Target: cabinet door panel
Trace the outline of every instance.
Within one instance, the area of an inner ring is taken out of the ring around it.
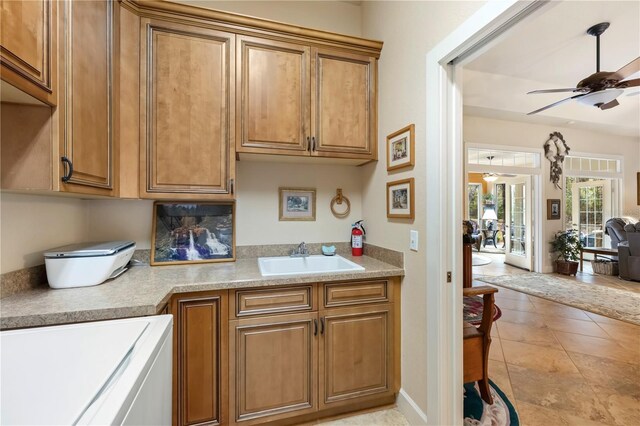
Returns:
[[[354,403],[357,398],[365,399],[370,396],[377,397],[387,394],[394,394],[392,381],[393,351],[392,305],[388,304],[375,307],[369,307],[327,310],[324,319],[324,332],[320,344],[320,409]]]
[[[317,338],[313,335],[317,328],[317,314],[310,313],[231,321],[230,329],[232,354],[231,359],[232,382],[231,391],[231,403],[235,421],[249,421],[254,419],[258,422],[275,420],[304,414],[316,411],[317,407]]]
[[[175,392],[174,422],[180,425],[207,424],[218,424],[222,422],[222,411],[224,407],[223,390],[225,385],[223,375],[224,344],[226,333],[226,309],[221,296],[204,296],[198,297],[178,299],[174,306],[173,313],[177,323],[176,352],[177,381]]]
[[[0,48],[2,67],[2,77],[13,85],[47,103],[55,106],[55,99],[53,95],[55,54],[55,39],[57,2],[48,0],[26,1],[0,0]]]
[[[113,24],[113,4],[111,0],[86,2],[68,1],[64,3],[65,38],[64,57],[64,139],[63,155],[69,159],[73,166],[73,173],[62,190],[74,192],[74,184],[109,190],[113,188],[112,181],[112,90]]]
[[[142,58],[143,73],[146,111],[146,131],[143,157],[145,174],[141,180],[143,197],[154,198],[154,194],[174,194],[223,195],[231,193],[232,152],[230,127],[232,118],[233,92],[232,88],[233,70],[231,63],[233,52],[233,34],[158,21],[148,21],[143,24],[147,42],[146,53]]]
[[[237,66],[241,76],[238,82],[238,90],[241,94],[241,101],[238,107],[240,140],[238,148],[238,152],[258,152],[308,155],[307,136],[309,136],[310,112],[310,47],[247,37],[239,36]]]
[[[375,59],[364,56],[343,54],[325,50],[317,50],[315,57],[314,94],[312,104],[315,108],[313,129],[316,139],[312,155],[355,158],[375,158],[375,119],[376,115],[375,80]]]

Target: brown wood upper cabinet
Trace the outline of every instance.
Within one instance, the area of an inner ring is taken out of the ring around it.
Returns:
[[[3,80],[41,101],[50,105],[56,105],[56,79],[57,1],[50,0],[17,1],[9,0],[0,0],[0,45],[1,75]]]
[[[234,84],[234,64],[235,34],[178,23],[146,18],[141,20],[141,109],[140,198],[192,199],[196,194],[200,199],[217,198],[233,198],[235,171],[233,134],[235,97]]]
[[[239,73],[236,84],[239,95],[237,132],[237,152],[372,160],[376,158],[376,58],[337,50],[242,36],[237,36],[238,51],[237,66]]]
[[[111,195],[114,188],[113,151],[113,73],[115,13],[113,0],[102,1],[67,1],[60,3],[64,19],[64,29],[60,39],[64,43],[60,59],[64,77],[63,90],[59,106],[61,121],[61,163],[59,167],[62,191],[91,193]]]

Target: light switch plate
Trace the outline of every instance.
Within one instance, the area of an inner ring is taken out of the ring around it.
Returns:
[[[418,243],[419,239],[418,232],[417,230],[410,230],[410,249],[416,251],[418,251]]]

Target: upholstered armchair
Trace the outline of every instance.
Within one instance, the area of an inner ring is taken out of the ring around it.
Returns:
[[[623,228],[631,222],[629,220],[622,218],[610,218],[605,224],[605,234],[609,235],[611,240],[611,248],[613,249],[617,248],[619,243],[627,240],[626,232]]]
[[[465,242],[473,243],[473,245],[478,252],[480,249],[483,237],[480,229],[477,222],[472,220],[463,220],[463,226]]]
[[[626,233],[627,241],[621,242],[618,245],[618,249],[619,271],[620,277],[626,280],[640,281],[640,223],[639,221],[636,225],[628,224],[623,228]]]

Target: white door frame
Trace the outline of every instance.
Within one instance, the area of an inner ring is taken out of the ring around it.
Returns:
[[[429,425],[461,425],[463,421],[462,314],[462,249],[461,226],[463,218],[462,194],[464,189],[464,149],[462,137],[462,82],[460,65],[485,49],[507,29],[545,4],[545,1],[527,1],[506,0],[488,2],[452,33],[427,54],[426,62],[427,136],[426,162],[427,172],[426,198],[431,206],[426,212],[427,224],[427,239],[439,243],[426,245],[427,321],[427,419]],[[467,56],[459,64],[449,63],[462,55]]]

